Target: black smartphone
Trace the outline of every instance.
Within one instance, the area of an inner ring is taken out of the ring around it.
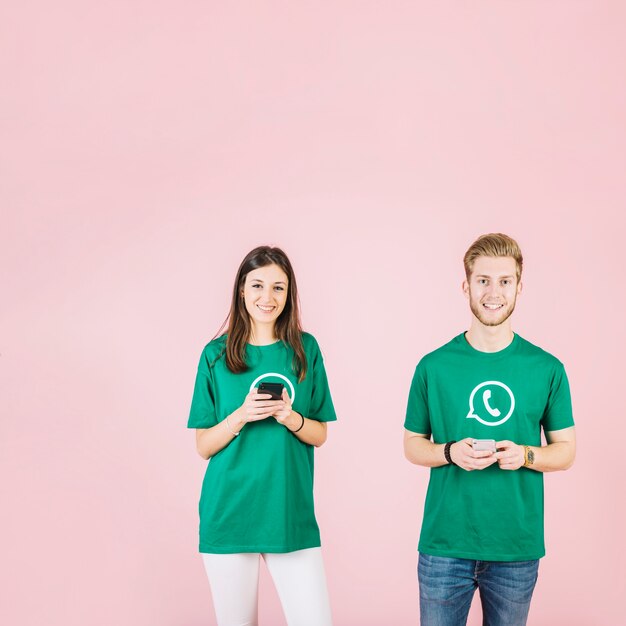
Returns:
[[[269,394],[271,395],[271,400],[282,400],[282,392],[285,386],[281,383],[277,383],[261,382],[258,387],[258,393]]]

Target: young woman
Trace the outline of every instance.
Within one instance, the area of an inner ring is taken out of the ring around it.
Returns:
[[[329,626],[332,621],[313,500],[313,448],[326,442],[327,422],[336,419],[320,349],[314,337],[301,329],[295,276],[286,254],[278,248],[263,246],[252,250],[243,260],[235,280],[227,333],[211,341],[203,350],[198,369],[188,426],[196,429],[197,450],[208,462],[200,502],[200,547],[212,592],[219,626],[257,625],[257,593],[260,556],[264,559],[274,581],[289,626]],[[258,389],[269,383],[270,392]]]

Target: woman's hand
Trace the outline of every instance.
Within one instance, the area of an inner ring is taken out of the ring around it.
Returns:
[[[276,412],[273,415],[277,422],[283,425],[290,430],[294,431],[300,427],[302,422],[302,417],[297,412],[293,411],[290,398],[287,390],[283,388],[282,397],[282,401],[283,407]]]
[[[284,400],[271,400],[271,394],[260,394],[255,387],[246,397],[242,405],[238,408],[225,419],[214,426],[206,429],[196,429],[196,439],[198,452],[204,459],[208,459],[224,448],[235,439],[247,422],[259,421],[267,418],[284,409]]]
[[[239,431],[248,422],[259,421],[270,417],[283,408],[284,403],[283,400],[271,400],[272,395],[268,394],[259,393],[257,388],[254,388],[246,397],[243,404],[234,412],[229,417],[229,422],[232,422],[231,427]]]

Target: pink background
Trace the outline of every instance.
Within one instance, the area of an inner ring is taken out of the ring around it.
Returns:
[[[304,323],[321,343],[340,420],[316,456],[317,505],[336,626],[417,624],[416,548],[428,471],[405,462],[400,441],[408,387],[417,359],[469,326],[469,310],[461,292],[462,254],[477,234],[501,229],[519,239],[526,258],[525,289],[513,322],[516,331],[563,359],[570,376],[579,441],[578,461],[571,471],[546,476],[547,555],[542,564],[529,624],[610,625],[621,623],[625,572],[623,479],[625,303],[623,271],[626,146],[626,10],[621,2],[222,2],[28,0],[4,3],[0,15],[1,330],[0,471],[1,496],[0,623],[30,626],[197,626],[214,624],[209,590],[197,550],[197,501],[205,464],[195,452],[194,434],[185,428],[198,354],[226,316],[233,274],[246,251],[261,243],[279,244],[291,255],[300,285]],[[261,624],[284,624],[274,590],[263,572]],[[481,623],[476,605],[469,624]]]

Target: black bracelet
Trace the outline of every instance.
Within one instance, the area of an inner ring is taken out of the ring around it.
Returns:
[[[452,460],[450,452],[451,445],[452,446],[457,441],[450,441],[445,444],[444,450],[444,454],[445,458],[448,463],[449,464],[456,465],[456,463]]]
[[[296,433],[302,429],[304,425],[304,416],[301,415],[302,421],[301,425],[295,430],[291,431],[292,433]]]

